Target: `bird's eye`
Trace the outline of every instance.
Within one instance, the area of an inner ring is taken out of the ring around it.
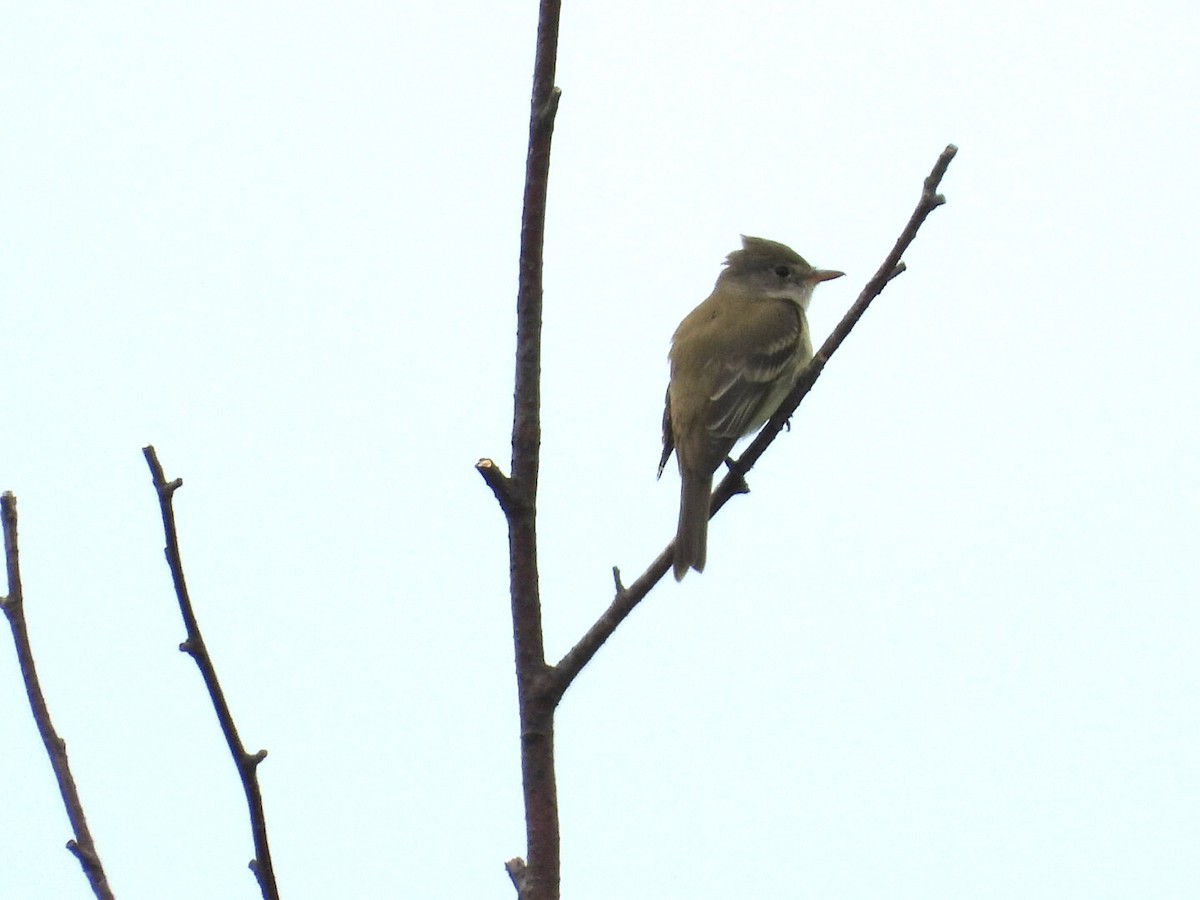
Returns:
[[[781,278],[786,278],[792,273],[789,267],[785,265],[779,265],[774,268],[774,273]]]

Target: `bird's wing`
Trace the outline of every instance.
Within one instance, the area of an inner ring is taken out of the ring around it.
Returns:
[[[748,352],[721,361],[710,397],[709,432],[715,436],[736,439],[761,425],[775,410],[764,407],[779,400],[779,379],[795,369],[802,350],[805,326],[801,310],[788,300],[769,304],[762,304],[747,321],[736,345],[753,348]]]

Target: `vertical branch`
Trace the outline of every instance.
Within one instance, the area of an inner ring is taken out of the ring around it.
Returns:
[[[521,228],[517,309],[517,332],[512,475],[531,506],[536,496],[540,446],[540,372],[543,283],[543,252],[552,133],[560,94],[554,83],[561,0],[541,0],[538,26]]]
[[[0,602],[11,628],[19,664],[33,716],[49,757],[75,838],[67,843],[67,847],[77,858],[98,900],[112,900],[113,896],[88,827],[82,805],[69,766],[65,743],[55,731],[39,681],[33,657],[23,610],[23,595],[19,565],[16,499],[12,493],[6,491],[0,498],[0,515],[8,580],[8,593]]]
[[[513,501],[506,510],[510,528],[510,581],[518,677],[537,680],[545,667],[536,561],[536,505],[540,450],[540,399],[543,250],[552,131],[559,97],[554,81],[560,0],[542,0],[539,19],[521,231],[517,309],[517,337],[515,375],[511,490]]]
[[[560,93],[554,84],[561,0],[541,0],[536,44],[520,243],[511,477],[505,477],[490,459],[480,460],[476,468],[494,492],[506,516],[509,528],[510,587],[520,724],[522,782],[526,824],[527,861],[516,857],[505,865],[521,900],[558,900],[560,879],[559,827],[554,760],[554,709],[557,698],[551,692],[552,671],[545,662],[537,563],[536,505],[540,447],[540,399],[543,250],[552,134]]]
[[[168,562],[187,635],[179,650],[190,654],[199,669],[213,704],[239,774],[247,800],[256,855],[249,865],[258,882],[264,900],[279,900],[267,837],[265,815],[261,793],[257,778],[257,767],[268,754],[264,749],[250,755],[245,750],[198,625],[188,593],[183,571],[173,508],[173,494],[182,484],[181,478],[167,482],[153,446],[146,446],[143,451],[152,475],[159,501],[166,539],[165,555]]]

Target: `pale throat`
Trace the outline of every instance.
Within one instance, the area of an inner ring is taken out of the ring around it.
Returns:
[[[803,310],[807,312],[815,286],[813,282],[803,284],[789,285],[784,287],[765,291],[765,295],[773,299],[786,299],[796,304]]]

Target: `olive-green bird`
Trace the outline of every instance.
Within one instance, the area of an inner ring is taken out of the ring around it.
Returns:
[[[769,419],[793,387],[813,354],[806,313],[815,285],[844,275],[840,271],[816,269],[786,245],[761,238],[742,236],[742,249],[730,253],[710,295],[684,318],[674,333],[669,357],[671,370],[663,421],[663,447],[659,476],[674,449],[682,480],[680,509],[674,548],[674,578],[681,581],[689,568],[704,571],[712,478],[739,439],[757,430]]]

